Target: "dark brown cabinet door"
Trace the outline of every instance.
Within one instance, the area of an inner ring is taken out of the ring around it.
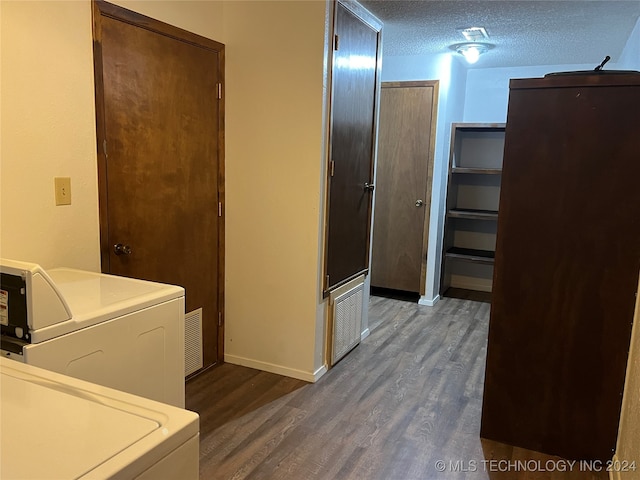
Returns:
[[[218,95],[218,85],[221,81],[223,45],[106,3],[98,2],[94,11],[96,43],[96,85],[98,132],[102,258],[103,272],[180,285],[186,289],[186,312],[203,308],[203,360],[205,366],[215,363],[222,355],[218,350],[218,320],[221,309],[221,223],[218,206],[221,180],[221,146],[218,141],[221,130],[222,107]]]
[[[549,76],[543,79],[512,80],[506,133],[482,421],[482,437],[572,459],[610,459],[615,449],[640,262],[640,116],[640,75],[611,75]]]
[[[329,279],[324,283],[327,290],[367,270],[368,264],[372,197],[373,191],[366,186],[373,183],[373,161],[378,32],[355,15],[339,2],[337,8],[335,30],[337,37],[333,61],[333,87],[330,159],[332,163],[329,190],[326,261],[326,273]]]

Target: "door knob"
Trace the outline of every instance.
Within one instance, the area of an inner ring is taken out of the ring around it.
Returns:
[[[415,206],[417,207],[421,207],[423,204],[423,200],[419,199],[417,201],[416,199]]]
[[[130,255],[132,251],[130,246],[119,243],[115,245],[114,246],[114,253],[117,255]]]
[[[364,190],[366,191],[370,191],[372,192],[374,190],[375,186],[374,184],[371,184],[367,182],[364,185]]]

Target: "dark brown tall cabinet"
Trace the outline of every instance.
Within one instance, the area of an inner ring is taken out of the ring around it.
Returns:
[[[551,74],[541,79],[511,80],[505,142],[481,433],[482,437],[570,459],[610,459],[615,450],[640,263],[640,73]]]

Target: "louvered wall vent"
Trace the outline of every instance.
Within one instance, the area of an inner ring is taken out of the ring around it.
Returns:
[[[185,377],[195,372],[203,367],[202,327],[202,308],[201,308],[185,314]]]
[[[467,41],[472,42],[482,42],[489,38],[489,35],[484,27],[468,27],[460,30],[461,33]]]
[[[363,304],[364,290],[364,283],[360,283],[347,291],[335,297],[333,301],[332,317],[333,329],[331,364],[332,366],[338,361],[360,342],[362,325]]]

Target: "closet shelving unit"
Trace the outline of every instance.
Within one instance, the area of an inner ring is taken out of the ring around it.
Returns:
[[[490,123],[454,123],[452,126],[443,250],[441,272],[441,295],[446,295],[450,287],[479,291],[490,292],[492,283],[502,166],[505,124]]]

